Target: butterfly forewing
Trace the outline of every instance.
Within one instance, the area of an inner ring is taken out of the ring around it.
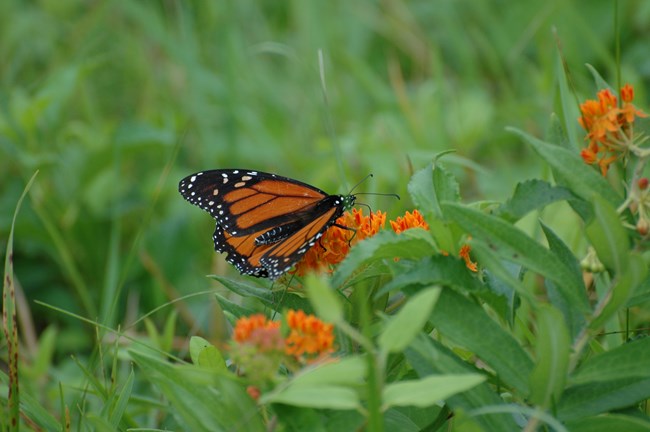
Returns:
[[[247,170],[210,170],[188,176],[179,182],[179,191],[186,200],[210,213],[225,230],[233,236],[244,235],[291,221],[300,213],[309,212],[310,208],[329,195],[319,189],[298,181],[269,173]]]

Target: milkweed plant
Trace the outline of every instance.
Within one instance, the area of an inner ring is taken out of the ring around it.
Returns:
[[[366,214],[357,208],[345,213],[291,271],[267,289],[244,280],[213,276],[229,290],[262,306],[262,312],[249,310],[218,295],[218,299],[233,328],[231,343],[218,347],[196,336],[190,343],[194,372],[132,352],[135,362],[147,371],[195,377],[172,381],[160,378],[160,389],[169,400],[188,407],[178,413],[188,425],[199,406],[203,422],[240,430],[265,430],[273,425],[284,430],[336,429],[341,430],[549,430],[568,431],[648,429],[647,400],[650,396],[650,340],[647,335],[648,318],[637,309],[650,295],[647,248],[650,199],[646,169],[649,153],[641,124],[647,114],[634,103],[634,88],[628,84],[616,91],[595,74],[601,89],[579,105],[580,115],[563,124],[555,117],[553,131],[543,140],[511,128],[550,168],[549,179],[533,179],[520,183],[506,202],[462,204],[460,187],[441,156],[412,176],[407,189],[416,208],[386,223],[387,215],[380,210]],[[562,212],[564,218],[574,218],[581,229],[564,238],[543,220],[547,212]],[[579,125],[585,133],[576,141],[563,131]],[[524,230],[522,220],[532,214],[538,216],[534,229]],[[196,369],[207,375],[197,393]]]

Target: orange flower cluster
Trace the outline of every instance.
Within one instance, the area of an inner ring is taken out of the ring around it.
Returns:
[[[233,333],[233,340],[238,343],[244,343],[256,346],[257,352],[262,352],[281,351],[284,347],[284,342],[282,339],[280,331],[280,322],[276,322],[269,320],[262,314],[255,314],[248,317],[242,317],[236,323]]]
[[[261,314],[255,314],[248,317],[242,317],[236,322],[233,334],[233,339],[237,344],[255,346],[257,354],[274,351],[279,351],[298,360],[302,360],[306,357],[312,358],[331,353],[333,349],[334,342],[333,325],[324,323],[313,315],[307,315],[301,310],[296,311],[289,309],[286,318],[289,334],[285,339],[281,336],[280,321],[271,321]]]
[[[398,234],[408,229],[413,228],[422,228],[429,231],[429,226],[419,211],[416,209],[411,213],[407,211],[403,217],[399,217],[394,221],[390,221],[391,228]]]
[[[364,216],[363,211],[355,208],[351,212],[345,212],[323,235],[317,245],[311,248],[297,264],[293,272],[298,275],[302,276],[312,271],[321,271],[325,269],[331,272],[331,266],[340,263],[347,255],[351,246],[364,239],[373,236],[385,225],[386,215],[380,211]],[[349,229],[343,229],[336,225],[344,226]]]
[[[290,331],[285,341],[286,345],[285,351],[287,355],[300,359],[306,358],[310,360],[333,352],[334,337],[333,332],[333,325],[325,323],[313,315],[307,315],[301,310],[295,311],[289,309],[286,319]]]
[[[375,235],[385,226],[386,215],[380,211],[365,216],[362,211],[355,208],[351,212],[346,212],[338,219],[335,224],[347,227],[347,230],[334,225],[329,228],[320,239],[319,244],[310,249],[298,263],[292,273],[302,276],[310,272],[332,271],[332,266],[342,262],[353,245],[362,240]],[[399,234],[411,228],[421,228],[429,231],[429,226],[419,211],[415,209],[412,213],[408,211],[402,216],[390,221],[390,225],[393,231]],[[460,252],[460,257],[464,259],[468,268],[472,271],[477,272],[477,264],[471,261],[469,254],[470,249],[469,245],[464,245]]]
[[[581,155],[585,163],[598,165],[603,175],[607,173],[609,166],[618,159],[626,155],[633,138],[632,125],[636,117],[647,117],[645,113],[638,109],[631,103],[634,97],[634,91],[632,85],[626,84],[621,90],[622,107],[618,105],[618,100],[609,89],[598,91],[598,100],[588,100],[580,105],[581,115],[578,122],[587,132],[588,146],[581,151]]]

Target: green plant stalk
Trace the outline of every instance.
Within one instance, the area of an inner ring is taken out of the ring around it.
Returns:
[[[7,244],[3,285],[2,324],[7,346],[7,351],[9,374],[9,381],[7,399],[7,407],[0,409],[0,423],[4,430],[17,431],[21,428],[19,419],[20,413],[19,372],[19,350],[17,321],[15,299],[16,301],[15,287],[13,273],[13,239],[15,223],[23,201],[33,183],[38,171],[30,179],[16,205]]]
[[[381,411],[381,389],[382,387],[380,378],[376,351],[373,346],[372,350],[368,350],[366,358],[367,362],[367,390],[368,412],[368,421],[367,430],[373,432],[383,432],[383,419]],[[360,324],[363,335],[367,341],[372,340],[371,319],[371,304],[368,295],[367,284],[363,283],[358,286],[358,305],[360,312]]]

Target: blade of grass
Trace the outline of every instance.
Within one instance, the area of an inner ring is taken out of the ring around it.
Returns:
[[[7,345],[7,353],[9,372],[9,381],[6,414],[8,421],[6,425],[8,431],[19,431],[19,414],[20,405],[19,382],[19,370],[18,333],[16,311],[16,297],[13,270],[13,239],[15,223],[23,201],[38,174],[38,170],[30,179],[25,188],[16,205],[10,230],[6,251],[3,290],[3,329]],[[5,408],[1,411],[5,414]]]

